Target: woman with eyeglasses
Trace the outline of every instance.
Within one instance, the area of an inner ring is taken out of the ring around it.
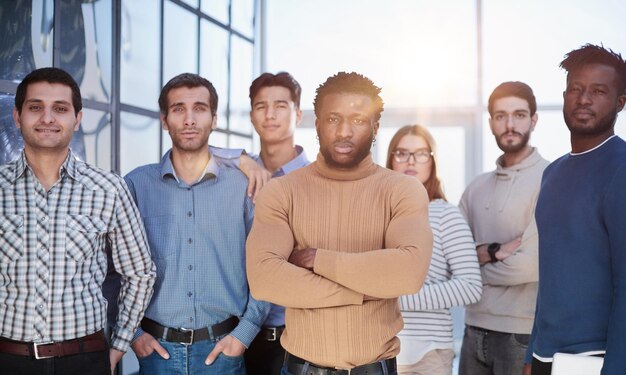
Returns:
[[[405,328],[398,334],[401,341],[401,351],[397,358],[399,374],[414,374],[427,375],[452,374],[454,353],[453,348],[452,321],[449,309],[454,306],[462,306],[477,302],[482,295],[482,282],[473,239],[469,226],[457,207],[447,202],[437,175],[434,139],[425,127],[418,125],[408,125],[399,129],[393,137],[389,146],[386,167],[393,170],[419,179],[426,188],[430,202],[429,207],[429,219],[433,234],[433,254],[426,281],[421,291],[414,295],[401,296],[400,302]]]

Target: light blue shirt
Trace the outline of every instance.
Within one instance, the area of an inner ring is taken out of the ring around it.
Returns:
[[[253,204],[246,195],[247,179],[237,170],[219,167],[212,156],[202,179],[190,185],[177,180],[168,150],[160,163],[143,166],[129,173],[125,178],[138,207],[145,225],[153,260],[157,269],[157,277],[154,294],[145,316],[167,327],[194,329],[210,326],[223,321],[231,316],[239,316],[240,322],[231,334],[248,347],[259,331],[270,307],[268,302],[257,301],[250,295],[245,271],[245,241],[252,224],[253,214]]]
[[[272,178],[279,177],[305,166],[310,163],[302,147],[296,144],[295,148],[297,153],[296,157],[281,167],[272,174]],[[238,167],[239,158],[238,157],[241,153],[241,149],[212,149],[219,164],[229,167]],[[269,314],[263,325],[265,327],[279,327],[285,325],[285,308],[279,305],[271,304],[271,309]],[[265,167],[262,160],[259,155],[250,154],[249,156],[261,166]]]

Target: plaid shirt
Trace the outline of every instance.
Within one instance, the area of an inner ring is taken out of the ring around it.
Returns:
[[[155,274],[140,217],[123,180],[113,173],[98,169],[76,159],[70,151],[60,170],[60,180],[48,191],[41,185],[28,165],[24,153],[15,161],[0,167],[0,336],[14,340],[30,342],[62,341],[84,336],[105,328],[106,319],[106,301],[102,293],[102,286],[107,270],[106,246],[110,246],[116,270],[122,275],[118,317],[113,333],[111,345],[118,350],[126,351],[151,297]]]

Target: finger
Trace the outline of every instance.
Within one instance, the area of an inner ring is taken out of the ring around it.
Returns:
[[[205,362],[206,365],[211,365],[215,360],[218,356],[223,350],[222,346],[218,343],[214,348],[209,354],[206,359]]]
[[[157,340],[154,340],[151,346],[162,358],[166,359],[166,360],[170,358],[169,354],[165,348],[161,346]]]
[[[256,181],[255,178],[250,177],[249,180],[248,188],[247,189],[247,193],[248,197],[252,198],[253,197],[253,193],[255,190],[256,185]]]

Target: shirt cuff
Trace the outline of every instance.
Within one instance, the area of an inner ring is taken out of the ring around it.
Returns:
[[[229,334],[239,340],[247,349],[260,331],[260,327],[249,321],[241,319],[236,328]]]
[[[133,338],[133,334],[131,331],[115,328],[111,340],[111,348],[124,352],[126,352],[130,345]]]

